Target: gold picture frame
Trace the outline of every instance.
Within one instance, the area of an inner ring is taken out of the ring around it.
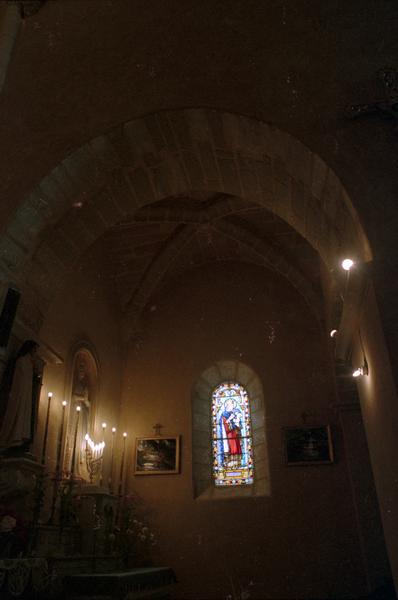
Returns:
[[[134,475],[149,475],[172,474],[179,473],[180,465],[180,436],[154,436],[150,437],[136,437],[134,468]]]

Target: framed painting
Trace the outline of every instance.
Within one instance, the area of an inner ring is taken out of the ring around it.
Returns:
[[[325,426],[309,427],[305,426],[284,428],[284,441],[286,464],[292,466],[326,464],[331,464],[334,460],[330,425]]]
[[[180,436],[172,437],[140,437],[136,439],[135,458],[135,466],[134,475],[140,475],[163,474],[171,474],[179,472],[180,452]]]

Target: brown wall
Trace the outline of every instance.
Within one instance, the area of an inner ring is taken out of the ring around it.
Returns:
[[[123,421],[129,434],[129,462],[127,472],[127,489],[139,494],[153,512],[152,520],[160,538],[157,561],[175,568],[179,580],[180,596],[184,598],[222,598],[233,593],[232,586],[248,589],[252,597],[296,598],[301,597],[347,597],[366,593],[340,430],[330,405],[335,401],[325,336],[296,292],[276,276],[255,266],[221,263],[194,271],[180,284],[165,290],[149,303],[141,346],[133,348],[128,358],[123,398]],[[205,368],[222,359],[241,360],[256,371],[264,387],[267,441],[270,463],[271,493],[268,498],[234,499],[214,501],[193,500],[191,446],[191,389]],[[284,466],[281,427],[301,424],[303,410],[311,415],[307,424],[331,423],[337,462],[333,466],[288,467]],[[182,434],[182,461],[180,475],[133,476],[133,437],[153,434],[152,426],[158,422],[164,425],[163,434]]]
[[[107,294],[96,274],[95,264],[86,263],[66,280],[63,288],[48,312],[40,334],[42,340],[63,358],[63,365],[48,364],[45,369],[40,405],[40,419],[36,445],[37,451],[41,452],[43,433],[43,425],[47,404],[47,393],[52,390],[54,397],[50,422],[48,453],[49,458],[48,467],[51,469],[55,459],[56,440],[60,424],[61,404],[63,399],[70,400],[70,374],[72,367],[72,348],[77,342],[86,341],[94,348],[99,368],[99,387],[96,402],[96,430],[90,434],[99,436],[102,421],[106,421],[111,426],[118,425],[122,358],[120,342],[120,322],[114,308],[110,304]],[[97,436],[94,441],[100,441]]]

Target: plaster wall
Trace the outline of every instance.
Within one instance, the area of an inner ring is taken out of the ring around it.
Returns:
[[[151,524],[159,533],[159,546],[155,559],[157,563],[172,565],[178,576],[180,598],[219,598],[247,591],[252,598],[351,597],[366,594],[366,579],[358,548],[358,538],[340,427],[332,408],[334,393],[326,337],[296,292],[274,274],[254,266],[220,263],[193,271],[180,283],[165,289],[148,304],[141,342],[133,346],[127,359],[122,402],[122,418],[129,435],[126,489],[140,496],[151,513]],[[264,389],[266,429],[270,475],[269,496],[246,499],[234,497],[234,489],[229,500],[193,499],[191,444],[191,395],[194,384],[204,369],[217,361],[227,359],[239,360],[247,364],[258,374]],[[336,456],[335,464],[315,467],[285,467],[281,427],[302,424],[302,412],[308,413],[307,424],[331,423]],[[181,474],[176,475],[133,476],[133,437],[153,434],[153,425],[159,422],[163,425],[163,434],[182,434]]]

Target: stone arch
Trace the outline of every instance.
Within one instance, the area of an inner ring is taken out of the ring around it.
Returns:
[[[271,492],[269,472],[267,443],[265,431],[265,410],[262,384],[258,376],[248,365],[236,360],[220,360],[203,371],[194,386],[192,396],[192,448],[193,456],[192,460],[193,492],[195,498],[212,500],[242,497],[269,496]],[[211,399],[213,390],[220,384],[226,381],[233,381],[243,386],[248,394],[250,404],[253,435],[254,476],[254,484],[249,486],[240,486],[232,488],[215,487],[212,472],[211,415]]]
[[[250,118],[208,109],[186,109],[157,113],[125,123],[85,144],[67,157],[42,180],[16,211],[0,240],[0,269],[5,279],[21,287],[27,306],[34,306],[37,313],[34,328],[40,330],[42,315],[38,306],[45,310],[68,270],[93,242],[107,229],[127,216],[133,215],[138,208],[172,195],[189,195],[190,189],[230,195],[263,206],[287,222],[306,239],[319,254],[331,271],[339,257],[347,253],[362,261],[371,260],[370,246],[349,197],[335,173],[315,154],[293,137],[267,124]]]

